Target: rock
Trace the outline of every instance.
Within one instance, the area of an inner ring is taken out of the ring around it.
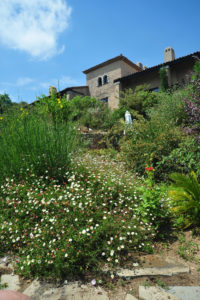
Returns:
[[[8,265],[9,263],[10,258],[8,257],[3,257],[1,258],[0,259],[0,274],[10,274],[14,271],[13,270],[12,266]]]
[[[48,299],[49,300],[58,300],[65,299],[67,298],[63,297],[62,290],[61,288],[51,288],[49,289],[42,294],[39,299],[42,300]]]
[[[144,268],[140,268],[132,270],[128,269],[121,269],[116,272],[116,275],[120,277],[130,277],[130,278],[134,277],[143,276],[153,276],[157,275],[162,276],[170,276],[179,274],[184,273],[189,273],[190,270],[188,266],[181,265],[177,266],[179,265],[175,266],[167,267],[169,266],[160,267]]]
[[[41,284],[37,279],[33,281],[29,286],[29,287],[24,290],[23,293],[28,296],[34,299],[40,292]]]
[[[49,289],[43,293],[43,296],[48,297],[54,294],[59,290],[55,288],[51,288]]]
[[[145,300],[180,300],[180,299],[162,290],[157,287],[149,287],[139,286],[139,295],[140,299]]]
[[[142,276],[171,276],[179,274],[186,273],[188,274],[190,272],[190,268],[188,266],[184,265],[183,264],[176,261],[174,261],[168,258],[164,259],[160,259],[160,258],[155,256],[153,261],[151,256],[152,265],[133,268],[131,269],[119,269],[115,271],[115,273],[118,277],[131,278]],[[111,272],[111,271],[107,265],[105,265],[102,269],[102,271],[106,273]],[[133,266],[138,266],[138,264],[134,263],[133,262]]]
[[[31,298],[21,293],[13,291],[4,290],[0,290],[0,300],[32,300]]]
[[[19,291],[20,290],[20,286],[19,277],[18,275],[5,274],[1,276],[1,284],[7,284],[7,288],[6,286],[5,290]]]
[[[127,293],[125,300],[139,300],[137,298],[132,295],[128,294]]]
[[[99,287],[93,287],[86,285],[79,287],[78,284],[75,284],[73,283],[66,286],[64,286],[64,291],[63,295],[65,295],[65,299],[63,296],[63,299],[72,300],[109,300],[109,299],[106,292],[101,288]]]
[[[170,286],[168,291],[167,291],[168,293],[173,295],[181,299],[182,300],[186,300],[190,299],[195,300],[199,300],[200,298],[200,286],[196,287],[197,286]]]
[[[0,274],[9,274],[13,273],[13,269],[9,267],[2,263],[1,265],[0,263]]]

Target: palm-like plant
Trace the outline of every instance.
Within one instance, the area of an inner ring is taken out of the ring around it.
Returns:
[[[191,172],[188,176],[180,173],[174,173],[170,175],[170,179],[172,179],[173,183],[171,187],[169,192],[171,207],[172,212],[177,216],[178,220],[179,226],[183,228],[187,228],[191,226],[200,226],[200,185],[194,172]]]

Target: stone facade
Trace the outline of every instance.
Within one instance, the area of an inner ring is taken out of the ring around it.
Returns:
[[[165,63],[171,61],[175,60],[175,53],[173,48],[169,47],[165,49],[164,52],[164,61]]]
[[[192,54],[176,59],[174,51],[170,46],[164,50],[164,63],[150,68],[143,67],[141,63],[135,64],[124,56],[120,55],[84,71],[83,72],[86,76],[86,86],[78,87],[68,88],[60,92],[60,96],[67,95],[68,101],[77,95],[85,96],[87,95],[94,97],[109,104],[107,105],[112,109],[118,108],[120,91],[130,88],[134,90],[139,85],[147,85],[149,90],[159,90],[161,86],[159,72],[160,68],[164,67],[167,69],[169,86],[179,85],[181,86],[187,84],[195,62],[194,56],[200,57],[200,52],[196,52]]]
[[[62,97],[65,95],[67,100],[71,100],[73,98],[78,95],[83,97],[89,95],[89,90],[88,86],[77,86],[73,87],[67,88],[59,92],[59,96]]]
[[[130,88],[134,90],[138,85],[147,85],[148,90],[153,90],[157,91],[161,89],[161,85],[159,73],[160,68],[165,67],[167,71],[168,77],[168,82],[170,87],[177,86],[183,86],[189,82],[195,61],[193,55],[189,55],[184,57],[161,64],[151,68],[149,68],[131,75],[119,78],[114,81],[115,85],[118,81],[120,91]],[[200,53],[197,54],[200,56]]]
[[[89,92],[91,96],[108,103],[109,107],[112,109],[117,108],[119,100],[118,101],[119,95],[118,84],[113,83],[116,78],[120,78],[137,72],[139,68],[135,65],[128,64],[127,62],[123,60],[124,56],[120,56],[113,61],[108,64],[84,71],[86,75],[86,81],[89,88]],[[107,79],[105,83],[104,81],[105,75]]]

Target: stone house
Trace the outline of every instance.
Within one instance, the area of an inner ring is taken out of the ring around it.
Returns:
[[[167,71],[169,86],[179,85],[183,85],[187,84],[195,62],[195,56],[200,58],[200,52],[196,52],[180,58],[176,59],[174,51],[170,46],[164,50],[164,62],[158,65],[149,68],[143,67],[142,63],[134,63],[124,56],[122,54],[118,56],[92,67],[82,72],[86,75],[86,86],[69,87],[59,92],[60,96],[66,95],[67,99],[71,99],[77,95],[85,96],[88,95],[96,98],[101,101],[106,102],[111,109],[117,108],[119,101],[120,91],[130,88],[134,90],[136,86],[146,84],[150,90],[158,91],[160,88],[160,79],[159,72],[160,68],[165,67]]]

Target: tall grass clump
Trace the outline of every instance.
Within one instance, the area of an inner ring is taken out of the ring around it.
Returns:
[[[39,176],[45,176],[46,172],[51,177],[53,177],[59,180],[64,180],[64,174],[70,168],[71,160],[71,155],[75,148],[76,134],[73,128],[69,124],[62,122],[55,122],[49,114],[40,114],[32,111],[30,112],[22,110],[6,117],[1,121],[0,134],[0,178],[2,179],[13,176],[20,178],[24,177],[30,170]]]

